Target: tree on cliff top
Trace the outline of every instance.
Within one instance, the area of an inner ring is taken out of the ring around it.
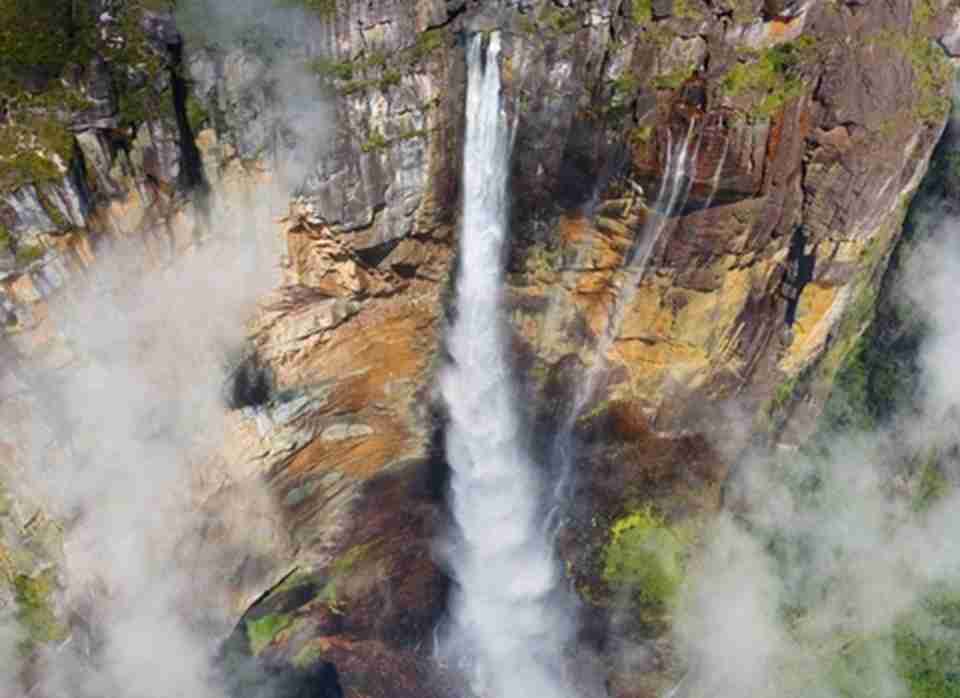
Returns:
[[[94,18],[87,3],[74,0],[0,0],[0,83],[11,81],[22,87],[37,87],[60,75],[68,63],[87,59],[93,43]]]

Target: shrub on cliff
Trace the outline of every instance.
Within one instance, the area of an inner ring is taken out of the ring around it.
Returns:
[[[687,544],[682,532],[672,527],[648,507],[618,519],[611,528],[611,537],[604,550],[603,578],[614,591],[622,590],[631,592],[644,605],[663,609],[672,601],[684,577],[684,566]]]
[[[90,57],[94,40],[94,21],[86,2],[57,0],[0,0],[0,83],[13,82],[21,86],[35,87],[59,76],[69,62],[84,62]]]

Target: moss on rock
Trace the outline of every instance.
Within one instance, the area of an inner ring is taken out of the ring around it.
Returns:
[[[293,617],[288,614],[269,614],[256,619],[247,619],[246,624],[246,629],[251,651],[255,655],[259,655],[276,637],[279,633],[293,624]]]
[[[17,605],[16,618],[26,636],[21,646],[24,651],[29,651],[39,644],[62,641],[67,637],[67,630],[56,618],[53,605],[54,574],[51,569],[34,576],[18,575],[12,580]]]
[[[328,571],[328,578],[326,583],[320,591],[319,598],[333,608],[337,607],[340,588],[348,575],[353,571],[358,564],[368,556],[375,544],[371,543],[357,545],[351,548],[333,562]]]
[[[657,607],[665,607],[673,600],[684,577],[685,560],[688,542],[682,531],[669,525],[663,518],[648,507],[622,517],[615,522],[611,528],[610,539],[604,550],[604,565],[602,575],[606,583],[615,589],[630,590],[641,603]]]
[[[720,85],[722,92],[732,97],[751,94],[757,101],[754,112],[759,115],[768,117],[776,112],[790,99],[797,96],[803,91],[804,82],[796,71],[802,63],[812,52],[816,42],[805,37],[795,41],[775,46],[762,51],[749,51],[742,54],[743,61],[737,63],[729,72]]]

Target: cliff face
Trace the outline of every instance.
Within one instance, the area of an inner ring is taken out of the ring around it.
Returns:
[[[649,695],[663,686],[672,669],[663,609],[640,600],[624,611],[616,580],[605,573],[604,553],[615,522],[653,503],[671,523],[689,522],[717,508],[727,473],[747,443],[796,443],[810,433],[840,365],[872,318],[877,282],[898,239],[903,216],[947,119],[952,69],[945,51],[957,30],[947,9],[926,1],[815,3],[616,0],[389,0],[373,3],[340,0],[308,4],[307,22],[290,29],[290,51],[327,96],[329,131],[297,171],[304,178],[283,226],[283,278],[249,323],[250,357],[234,372],[220,455],[209,464],[195,495],[217,520],[222,500],[242,500],[248,483],[265,483],[278,523],[257,557],[228,555],[219,563],[233,586],[210,599],[236,627],[227,654],[256,655],[261,666],[300,671],[332,664],[348,696],[443,693],[430,658],[431,632],[442,615],[448,581],[431,551],[444,529],[443,409],[433,388],[455,248],[465,89],[463,32],[502,29],[505,39],[504,79],[516,129],[512,176],[513,218],[508,293],[518,375],[539,433],[551,434],[608,329],[611,309],[632,282],[624,263],[639,247],[648,261],[603,363],[601,386],[577,421],[578,469],[559,548],[584,605],[580,657],[602,666],[614,695]],[[35,372],[71,372],[84,355],[72,351],[48,310],[109,249],[132,244],[134,266],[163,267],[193,253],[210,214],[206,191],[248,190],[270,179],[279,140],[268,58],[246,46],[207,44],[193,27],[185,50],[169,12],[97,3],[97,49],[75,81],[63,83],[86,102],[69,112],[28,105],[7,115],[4,130],[23,129],[28,112],[58,123],[60,151],[18,134],[14,154],[0,155],[0,310],[6,322],[0,379],[0,413],[5,424],[27,424],[40,405],[30,389]],[[1,509],[7,548],[32,552],[3,567],[11,581],[53,575],[52,588],[72,581],[45,571],[69,525],[46,520],[43,503],[19,497],[16,507]],[[651,212],[685,142],[689,185],[663,223]],[[28,460],[13,429],[0,437],[3,477],[12,480]],[[622,637],[645,646],[647,661],[626,668],[610,654]],[[243,528],[224,519],[203,533],[214,543],[231,542]],[[25,172],[23,157],[46,164]]]

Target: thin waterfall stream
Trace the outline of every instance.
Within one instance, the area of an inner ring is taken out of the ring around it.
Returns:
[[[547,529],[554,538],[559,527],[561,507],[568,498],[575,455],[574,432],[577,421],[596,391],[608,351],[620,334],[627,310],[647,269],[652,253],[674,213],[685,205],[691,185],[689,165],[696,162],[702,133],[694,140],[697,119],[692,119],[683,140],[674,145],[671,132],[667,131],[666,167],[656,200],[640,234],[625,257],[623,278],[616,290],[614,300],[607,317],[607,322],[594,350],[595,359],[575,388],[572,401],[554,439],[552,450],[552,459],[558,475],[553,491],[552,506]]]

